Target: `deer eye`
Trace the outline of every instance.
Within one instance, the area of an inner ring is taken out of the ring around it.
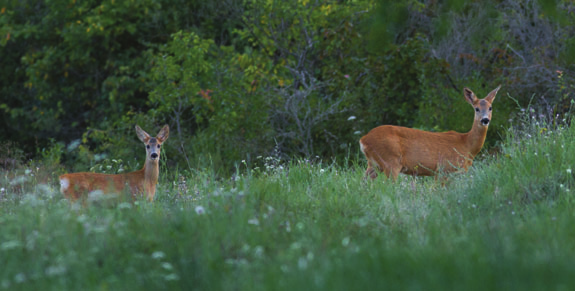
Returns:
[[[475,111],[478,112],[480,111],[479,108],[475,108]]]
[[[492,111],[492,107],[489,107],[489,111]]]
[[[146,148],[149,149],[151,147],[148,145],[146,145]]]
[[[160,148],[160,145],[157,145],[157,148]]]

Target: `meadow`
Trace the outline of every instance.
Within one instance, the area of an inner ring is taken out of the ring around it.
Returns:
[[[574,202],[575,128],[567,126],[567,122],[547,122],[533,117],[508,130],[497,155],[484,153],[469,171],[439,179],[403,176],[395,183],[381,176],[374,181],[364,181],[365,161],[352,156],[342,163],[302,160],[284,162],[276,157],[262,157],[259,168],[238,160],[236,174],[229,178],[221,178],[208,169],[175,170],[163,167],[155,202],[106,201],[101,197],[92,197],[87,208],[71,204],[58,193],[57,174],[48,165],[32,164],[2,173],[0,212],[0,289],[7,290],[358,290],[395,289],[422,290],[567,290],[575,286],[575,213]]]

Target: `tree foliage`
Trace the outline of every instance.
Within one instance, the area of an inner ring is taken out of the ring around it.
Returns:
[[[573,13],[575,6],[569,1],[416,1],[359,0],[347,1],[273,1],[269,0],[183,1],[150,0],[142,1],[9,0],[0,5],[0,137],[18,144],[31,157],[65,148],[63,162],[83,167],[104,154],[130,161],[142,159],[132,130],[136,122],[152,131],[167,123],[173,128],[174,136],[166,148],[172,164],[185,161],[185,167],[210,166],[229,171],[242,159],[255,164],[257,156],[275,154],[285,158],[296,156],[331,158],[357,152],[357,139],[379,124],[395,124],[437,131],[450,130],[466,131],[470,128],[472,112],[462,98],[462,88],[467,86],[482,96],[501,83],[503,87],[495,108],[494,123],[487,142],[494,145],[517,108],[515,101],[505,97],[507,92],[523,106],[530,102],[540,104],[541,113],[555,116],[565,112],[573,98]]]

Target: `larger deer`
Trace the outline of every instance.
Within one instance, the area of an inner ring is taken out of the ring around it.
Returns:
[[[474,157],[479,153],[484,143],[492,114],[492,105],[500,86],[488,94],[484,99],[478,99],[470,89],[464,87],[464,98],[474,107],[475,115],[473,125],[470,131],[466,133],[460,133],[452,131],[438,133],[397,126],[385,125],[374,128],[359,140],[361,150],[369,162],[365,175],[375,179],[378,175],[376,170],[384,173],[395,180],[400,173],[411,175],[430,176],[434,175],[439,171],[446,172],[465,171],[472,165]]]
[[[127,186],[134,199],[138,195],[144,195],[149,201],[153,201],[155,195],[157,182],[159,175],[159,161],[161,144],[166,141],[169,135],[169,128],[167,124],[162,128],[155,138],[151,137],[137,125],[135,127],[138,138],[146,145],[146,160],[142,169],[137,171],[124,174],[105,174],[86,172],[64,174],[59,177],[62,194],[67,198],[74,201],[95,190],[100,190],[105,193],[122,193]]]

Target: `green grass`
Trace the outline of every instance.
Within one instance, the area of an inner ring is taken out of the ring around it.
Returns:
[[[372,183],[363,180],[364,162],[346,167],[328,164],[297,161],[280,168],[275,163],[254,171],[247,171],[242,163],[233,179],[217,179],[208,170],[200,170],[169,181],[164,174],[155,203],[122,203],[105,206],[73,207],[57,193],[55,174],[43,172],[43,167],[3,173],[0,215],[0,289],[11,290],[193,290],[365,290],[388,289],[434,290],[566,290],[575,286],[575,214],[574,202],[575,128],[549,128],[532,123],[521,132],[513,131],[505,141],[501,155],[478,160],[469,172],[450,176],[445,186],[441,180],[403,176],[394,184],[382,176]]]

